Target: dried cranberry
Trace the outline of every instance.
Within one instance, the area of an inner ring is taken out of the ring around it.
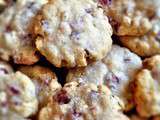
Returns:
[[[117,82],[115,83],[120,83],[120,81],[118,77],[116,75],[112,74],[112,81]]]
[[[0,75],[1,73],[4,74],[8,74],[8,71],[6,69],[2,68],[0,68]]]
[[[130,62],[132,60],[130,58],[126,58],[125,57],[124,62]]]
[[[5,29],[5,32],[11,32],[12,30],[12,29],[10,25],[7,25]]]
[[[76,32],[72,32],[70,36],[71,38],[71,39],[75,40],[79,40],[80,38],[80,33],[75,31]]]
[[[82,113],[81,112],[77,112],[75,108],[72,113],[72,119],[74,120],[78,120],[76,119],[82,116]]]
[[[102,5],[110,5],[112,1],[113,0],[99,0],[99,3]]]
[[[13,86],[9,86],[9,90],[12,91],[10,92],[16,95],[20,94],[20,91],[16,88]]]
[[[9,6],[10,6],[14,4],[15,2],[16,4],[16,0],[4,0],[8,7]]]
[[[5,101],[1,103],[2,108],[3,107],[6,107],[8,103],[6,102],[8,101]]]
[[[66,104],[70,102],[70,99],[67,94],[67,91],[63,90],[62,90],[57,94],[56,99],[59,104]]]
[[[90,8],[84,10],[88,13],[90,13],[94,10]]]

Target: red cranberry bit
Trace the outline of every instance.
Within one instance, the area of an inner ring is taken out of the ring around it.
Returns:
[[[70,36],[71,38],[71,39],[75,40],[79,40],[80,38],[80,33],[78,32],[72,32]]]
[[[9,89],[12,94],[19,95],[20,93],[20,91],[16,88],[13,86],[9,86]]]
[[[10,6],[14,4],[15,2],[16,4],[16,0],[4,0],[8,7],[9,6]]]
[[[11,32],[12,30],[12,29],[10,25],[7,25],[5,29],[5,32]]]
[[[112,26],[114,28],[114,32],[117,32],[119,28],[120,24],[117,20],[115,20],[110,17],[109,18],[109,22]]]
[[[88,13],[92,13],[93,9],[89,8],[84,10]]]
[[[120,80],[116,75],[112,74],[112,81],[118,83],[119,85],[120,81]]]
[[[70,102],[70,99],[67,94],[67,91],[63,90],[62,90],[57,94],[56,99],[59,104],[66,104]]]
[[[129,58],[124,58],[124,62],[130,62],[132,60]]]
[[[8,103],[6,102],[8,101],[3,101],[1,104],[2,107],[6,107]]]
[[[44,78],[45,80],[44,81],[44,85],[49,86],[51,79],[49,76]],[[42,79],[43,81],[43,78]]]
[[[72,118],[73,120],[77,120],[77,118],[82,117],[82,113],[81,112],[77,112],[75,108],[72,113]]]
[[[2,68],[0,68],[0,74],[8,74],[8,71],[6,69]]]
[[[113,0],[99,0],[99,3],[102,5],[110,5],[112,1]]]

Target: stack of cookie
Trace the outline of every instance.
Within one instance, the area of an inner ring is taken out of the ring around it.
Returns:
[[[160,0],[143,0],[141,1],[135,0],[48,0],[0,0],[0,120],[151,120],[160,120],[160,54],[160,27]]]

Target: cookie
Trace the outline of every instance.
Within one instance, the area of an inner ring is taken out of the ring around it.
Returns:
[[[38,97],[39,103],[39,108],[40,108],[47,104],[50,96],[52,96],[55,92],[57,90],[61,88],[61,85],[58,83],[57,78],[54,72],[53,72],[48,68],[40,66],[23,66],[19,68],[19,72],[20,71],[25,74],[29,77],[31,78],[35,85],[36,89],[36,93]]]
[[[5,60],[9,60],[11,56],[15,63],[19,64],[23,64],[30,65],[38,61],[40,59],[39,58],[36,51],[37,51],[34,44],[35,35],[33,33],[33,18],[37,13],[43,3],[42,2],[43,0],[42,1],[36,0],[17,0],[13,5],[9,6],[5,10],[0,16],[0,27],[1,25],[0,32],[0,57]]]
[[[25,75],[20,72],[15,72],[17,73],[5,74],[1,75],[0,80],[0,118],[3,118],[3,120],[22,120],[20,119],[16,119],[17,117],[20,118],[26,118],[34,114],[37,110],[38,105],[38,101],[36,95],[35,87],[32,81]],[[16,118],[13,118],[14,117]]]
[[[3,61],[0,61],[0,75],[5,74],[9,74],[13,72],[13,70],[11,66],[7,63]]]
[[[134,115],[131,115],[130,120],[149,120],[147,118],[143,118],[136,114],[132,114]]]
[[[119,36],[138,36],[143,35],[148,32],[151,28],[152,24],[151,25],[150,20],[146,10],[139,6],[139,3],[143,4],[143,8],[145,5],[146,7],[145,0],[137,2],[136,0],[112,0],[111,4],[109,5],[108,6],[107,2],[101,2],[105,0],[100,0],[100,3],[101,3],[105,10],[108,17],[109,15],[110,19],[110,22],[114,30],[114,33]],[[154,7],[153,5],[152,8]]]
[[[160,116],[156,116],[155,118],[154,116],[152,120],[160,120]]]
[[[154,19],[152,22],[152,28],[149,32],[144,35],[139,37],[135,37],[134,35],[134,37],[128,36],[120,37],[121,42],[124,46],[128,48],[137,54],[143,57],[152,56],[156,54],[159,54],[160,52],[160,19]]]
[[[145,59],[143,63],[143,69],[139,71],[140,72],[136,75],[135,86],[135,96],[136,108],[139,114],[144,117],[148,117],[160,114],[160,104],[159,106],[160,98],[160,90],[159,92],[160,84],[159,82],[160,78],[160,57],[159,55],[149,58]]]
[[[99,60],[103,58],[106,53],[110,50],[112,43],[111,34],[112,36],[112,30],[110,24],[108,23],[108,19],[104,14],[102,9],[98,7],[96,3],[91,0],[51,0],[49,3],[44,5],[41,11],[37,17],[35,28],[35,33],[40,36],[36,40],[36,45],[37,49],[41,52],[41,54],[45,56],[48,61],[49,61],[57,67],[66,66],[64,67],[86,66],[89,59],[90,60]]]
[[[122,99],[125,104],[125,110],[130,110],[133,105],[132,95],[130,89],[129,90],[130,84],[134,79],[134,77],[138,69],[139,70],[141,68],[142,64],[142,62],[140,58],[135,54],[131,52],[128,49],[115,45],[114,44],[111,50],[106,56],[105,58],[100,61],[96,62],[93,63],[84,68],[78,68],[70,70],[67,77],[67,81],[73,81],[77,80],[86,83],[86,82],[93,83],[99,85],[103,84],[108,86],[113,93],[113,94],[118,96]]]
[[[42,109],[39,115],[39,120],[50,120],[51,118],[54,120],[64,119],[65,120],[112,120],[128,120],[128,118],[119,111],[121,108],[121,102],[118,98],[118,97],[112,95],[108,88],[104,86],[97,86],[93,84],[85,84],[74,81],[74,82],[67,83],[67,84],[52,97],[51,97],[50,101],[47,106]]]

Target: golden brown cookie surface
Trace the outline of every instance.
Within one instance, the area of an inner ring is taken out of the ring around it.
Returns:
[[[138,112],[141,116],[148,117],[160,114],[160,108],[159,104],[160,100],[159,95],[160,97],[160,90],[159,92],[160,84],[159,82],[160,78],[160,56],[158,55],[144,60],[143,65],[143,69],[137,74],[135,84],[135,101],[137,105],[137,107],[136,107]]]

